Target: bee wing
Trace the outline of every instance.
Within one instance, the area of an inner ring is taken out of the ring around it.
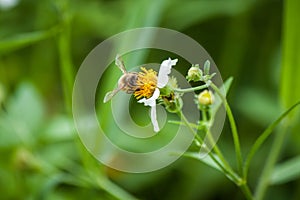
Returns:
[[[125,74],[127,73],[127,71],[125,67],[124,63],[120,55],[118,53],[115,59],[115,63],[121,71]]]
[[[107,93],[106,94],[103,100],[104,104],[105,103],[112,99],[112,97],[116,95],[121,89],[122,88],[118,88],[114,89],[114,90]]]

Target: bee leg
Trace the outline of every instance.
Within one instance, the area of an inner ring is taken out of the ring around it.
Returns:
[[[114,89],[114,90],[107,93],[106,94],[103,100],[104,104],[105,103],[112,99],[112,97],[116,95],[121,89],[122,88],[118,88]]]

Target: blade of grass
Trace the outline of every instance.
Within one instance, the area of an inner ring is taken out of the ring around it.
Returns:
[[[71,21],[71,17],[72,17],[70,13],[66,11],[66,8],[62,8],[61,13],[61,17],[62,19],[61,24],[63,28],[62,32],[58,35],[57,42],[59,54],[60,67],[61,73],[61,77],[63,86],[65,103],[66,109],[68,113],[71,113],[72,107],[72,92],[74,80],[73,66],[72,62],[71,53],[71,40],[70,35],[71,27],[70,25]]]
[[[300,156],[293,158],[280,164],[275,167],[271,177],[271,184],[282,184],[299,178],[300,176]]]
[[[192,25],[216,16],[225,15],[233,16],[245,11],[253,6],[256,1],[248,0],[242,2],[237,0],[221,1],[190,1],[187,3],[183,3],[179,0],[173,1],[169,8],[170,12],[166,12],[164,22],[171,28],[175,28],[178,30],[182,30]]]
[[[300,100],[300,92],[295,92],[295,89],[300,89],[300,79],[298,78],[300,75],[300,58],[299,54],[300,50],[300,30],[299,21],[297,18],[300,7],[300,1],[294,0],[285,1],[285,14],[284,27],[283,36],[284,34],[283,43],[283,54],[281,72],[281,76],[280,95],[282,103],[284,108],[288,108],[296,102]],[[291,118],[294,115],[290,115]]]
[[[212,83],[211,86],[221,99],[225,106],[227,115],[228,117],[232,133],[233,140],[235,149],[236,157],[237,164],[240,175],[244,174],[243,173],[243,167],[242,169],[243,164],[243,160],[241,152],[239,137],[238,133],[237,128],[233,114],[227,100],[220,91],[220,90],[216,85]]]
[[[221,172],[223,172],[222,168],[218,165],[216,163],[210,156],[203,157],[202,158],[198,152],[186,152],[188,153],[184,153],[183,156],[190,158],[192,158],[198,160],[211,167]],[[221,162],[217,156],[218,155],[212,154],[212,156],[214,156],[221,164]],[[233,179],[230,176],[226,175],[231,181]]]
[[[56,26],[48,30],[42,31],[38,31],[27,33],[18,34],[10,38],[0,41],[0,55],[6,54],[24,47],[31,45],[40,41],[43,40],[50,38],[56,35],[61,31],[60,26]]]
[[[300,102],[298,102],[291,107],[281,115],[280,115],[278,119],[271,124],[256,140],[249,152],[246,159],[244,166],[244,177],[247,178],[247,174],[249,169],[249,166],[253,157],[258,150],[264,142],[271,134],[275,128],[290,112],[299,105],[300,105]]]
[[[138,1],[134,4],[130,4],[128,14],[124,16],[122,21],[124,25],[124,30],[128,30],[133,28],[142,27],[155,27],[159,25],[165,11],[166,5],[167,7],[168,0],[152,1],[141,0],[143,1]],[[149,52],[145,51],[137,51],[133,54],[126,55],[127,58],[123,58],[126,66],[129,71],[131,67],[139,65],[144,62]],[[109,73],[109,80],[106,78],[107,84],[101,85],[102,91],[108,91],[115,87],[116,82],[108,81],[114,79],[119,80],[115,77],[119,77],[121,75],[118,73]],[[116,127],[114,122],[111,117],[106,117],[102,120],[102,124],[106,124],[108,128],[109,132],[115,132],[120,130]],[[130,37],[124,40],[115,48],[119,49],[123,49],[123,47],[128,47],[132,43],[137,43],[136,38]],[[140,40],[140,46],[145,46],[150,42],[151,42],[155,35],[148,34],[144,35],[142,40]],[[111,113],[110,104],[103,105],[102,103],[101,108],[102,113]],[[111,55],[114,57],[117,55]]]
[[[242,181],[240,177],[235,173],[226,171],[226,167],[222,165],[219,164],[223,163],[221,161],[216,154],[212,154],[209,156],[204,157],[204,158],[199,155],[199,153],[186,153],[182,155],[184,156],[198,160],[211,167],[225,174],[226,177],[230,180],[237,184],[245,195],[246,199],[251,200],[253,199],[252,196],[251,192],[246,182]]]
[[[217,166],[223,171],[225,175],[227,175],[231,177],[230,180],[231,180],[238,185],[241,185],[241,180],[235,173],[225,158],[222,153],[219,149],[217,145],[216,144],[213,148],[213,149],[216,154],[211,153],[213,152],[208,152],[207,156],[208,155],[211,159],[213,161],[214,161]],[[178,114],[187,127],[189,128],[191,133],[195,136],[195,140],[196,140],[202,145],[203,143],[202,138],[198,135],[196,130],[191,127],[189,122],[181,111]],[[198,156],[202,155],[198,153]],[[207,157],[206,155],[205,157]],[[202,156],[203,158],[203,155]]]
[[[287,108],[287,107],[300,100],[300,93],[293,90],[300,87],[300,80],[296,78],[300,75],[300,58],[298,55],[300,48],[300,27],[297,20],[298,12],[300,8],[300,1],[296,0],[291,0],[289,1],[285,1],[284,15],[283,36],[284,34],[283,43],[283,56],[282,71],[281,75],[282,77],[281,82],[280,95],[283,106]],[[289,115],[289,120],[285,124],[285,126],[280,126],[281,132],[277,132],[273,143],[270,151],[270,155],[267,160],[260,179],[256,189],[255,197],[257,200],[261,200],[264,197],[270,182],[271,175],[275,164],[280,153],[281,148],[288,131],[287,126],[292,123],[291,117],[294,115]]]
[[[70,36],[71,24],[71,16],[67,9],[67,4],[63,5],[57,5],[60,7],[62,16],[62,22],[63,31],[59,34],[57,42],[59,51],[62,82],[63,83],[65,100],[65,104],[67,108],[67,112],[71,114],[72,106],[72,101],[73,77],[73,67],[71,55],[71,40]],[[136,198],[129,193],[112,182],[105,176],[101,170],[99,170],[99,165],[95,163],[95,161],[82,145],[78,136],[76,143],[84,166],[89,175],[87,175],[90,179],[93,184],[98,187],[104,190],[117,199],[122,199],[135,200]]]

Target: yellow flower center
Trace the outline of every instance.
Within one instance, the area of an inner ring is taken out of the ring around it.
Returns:
[[[142,67],[141,68],[142,72],[139,72],[138,77],[136,84],[137,84],[138,88],[134,93],[134,96],[137,98],[135,99],[145,98],[149,98],[153,95],[154,91],[157,86],[157,72],[151,69],[147,70],[146,68]]]

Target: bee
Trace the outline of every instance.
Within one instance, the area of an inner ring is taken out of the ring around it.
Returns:
[[[136,83],[138,78],[138,73],[136,72],[128,72],[126,69],[123,61],[119,55],[117,55],[115,61],[115,63],[122,72],[124,74],[119,78],[118,83],[118,87],[115,89],[107,93],[106,94],[103,101],[105,103],[112,99],[118,92],[122,90],[129,94],[133,93],[134,92],[139,89],[139,87]]]

